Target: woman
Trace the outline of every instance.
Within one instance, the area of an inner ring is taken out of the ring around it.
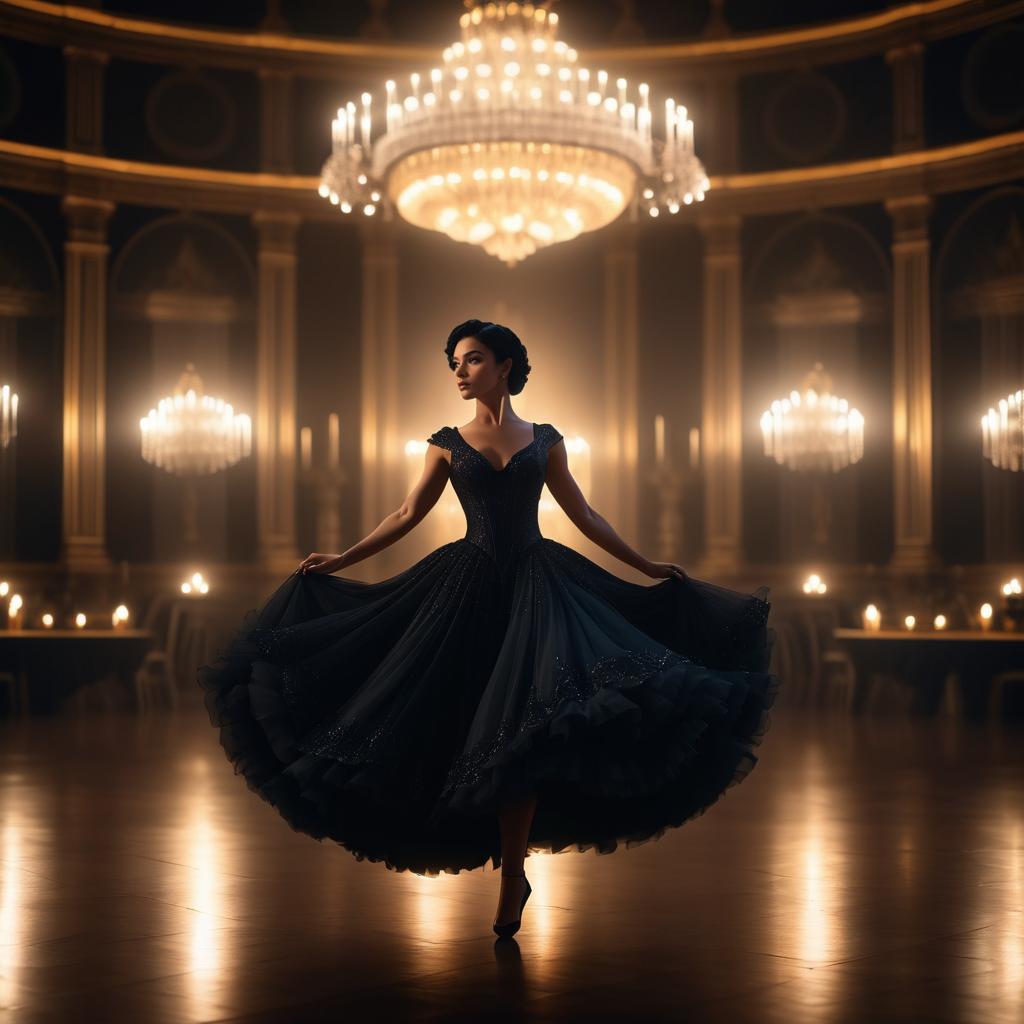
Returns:
[[[768,671],[771,642],[766,588],[746,595],[691,578],[675,563],[651,561],[631,549],[587,502],[570,473],[562,435],[549,423],[531,424],[515,415],[509,398],[524,389],[530,369],[525,348],[511,329],[472,319],[454,328],[444,350],[461,396],[477,404],[467,427],[442,427],[429,438],[422,477],[401,506],[365,538],[342,554],[311,553],[258,612],[251,612],[219,663],[198,670],[207,708],[234,769],[299,832],[336,841],[356,856],[425,875],[472,869],[491,861],[503,874],[494,929],[502,937],[515,934],[531,890],[523,868],[527,850],[612,850],[647,841],[699,814],[752,769],[779,683]],[[387,547],[414,528],[436,503],[450,479],[467,516],[466,536],[438,548],[395,577],[371,584],[331,575]],[[569,547],[540,536],[537,506],[544,484],[582,533],[613,555],[661,582],[650,586],[626,582]]]

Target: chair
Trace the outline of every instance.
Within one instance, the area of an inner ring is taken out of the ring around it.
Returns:
[[[135,674],[135,695],[137,711],[147,711],[157,704],[177,709],[178,700],[178,685],[175,670],[177,651],[183,616],[181,601],[175,601],[170,608],[166,637],[162,649],[148,651]]]

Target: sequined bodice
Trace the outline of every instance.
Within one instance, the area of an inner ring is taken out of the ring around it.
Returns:
[[[499,471],[477,450],[467,443],[456,428],[445,426],[430,436],[428,441],[451,452],[451,482],[466,515],[467,527],[465,539],[485,550],[504,572],[518,552],[541,538],[537,512],[545,476],[548,450],[563,437],[550,423],[534,424],[534,440],[517,452]]]

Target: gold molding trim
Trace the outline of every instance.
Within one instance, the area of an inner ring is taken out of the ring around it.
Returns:
[[[272,32],[245,32],[199,27],[112,14],[92,8],[53,3],[48,0],[0,0],[0,33],[54,45],[74,44],[134,59],[173,64],[184,61],[215,66],[284,71],[307,77],[343,78],[374,69],[394,74],[400,66],[425,67],[437,61],[437,47],[383,40],[321,38]],[[1024,0],[920,0],[868,15],[792,29],[671,43],[584,48],[579,51],[584,62],[613,63],[624,71],[633,66],[659,65],[663,70],[691,74],[736,74],[801,64],[826,64],[881,52],[912,42],[946,37],[1015,17],[1024,12]]]
[[[144,162],[45,147],[0,139],[0,186],[37,193],[86,197],[96,200],[164,208],[250,214],[255,208],[269,213],[287,213],[304,220],[358,223],[357,217],[346,218],[317,195],[318,177],[260,172],[239,172]],[[1019,179],[1024,160],[1024,130],[968,142],[856,161],[768,172],[713,176],[703,216],[769,213],[887,201],[966,190]],[[685,213],[675,219],[682,223],[690,219]]]

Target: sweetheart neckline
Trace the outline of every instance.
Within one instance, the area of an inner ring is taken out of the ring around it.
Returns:
[[[539,436],[537,423],[533,423],[532,426],[534,436],[532,440],[523,448],[513,454],[505,465],[500,469],[495,468],[493,464],[477,449],[466,441],[458,427],[454,425],[453,429],[459,439],[464,445],[481,458],[484,463],[496,474],[500,474],[506,471],[517,457],[531,448],[537,441]]]

